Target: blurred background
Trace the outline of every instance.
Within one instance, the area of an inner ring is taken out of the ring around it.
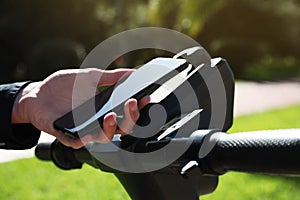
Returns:
[[[273,84],[262,87],[260,83],[250,83],[252,90],[249,90],[248,80],[262,82],[267,81],[300,80],[300,0],[187,0],[40,0],[0,0],[0,83],[24,80],[41,80],[58,69],[79,67],[86,55],[98,44],[109,37],[129,29],[148,26],[164,27],[179,31],[195,39],[214,57],[220,56],[226,58],[231,66],[237,79],[246,81],[238,81],[236,93],[240,97],[237,102],[243,104],[236,107],[248,108],[240,114],[247,115],[235,118],[234,125],[230,132],[300,127],[300,105],[267,112],[262,108],[253,109],[264,102],[263,107],[271,105],[270,100],[277,102],[288,97],[296,104],[300,103],[299,83],[282,87],[277,87]],[[1,180],[10,180],[0,186],[0,199],[59,199],[129,199],[127,194],[112,174],[106,174],[86,165],[82,170],[63,171],[57,168],[52,164],[39,161],[35,158],[30,158],[0,164],[0,174]],[[274,200],[291,199],[300,199],[300,179],[293,177],[245,174],[241,173],[230,173],[220,178],[220,184],[216,192],[202,199],[270,199]],[[169,55],[168,52],[153,50],[142,50],[124,55],[111,64],[111,68],[134,66],[141,64],[156,56]],[[252,86],[258,84],[257,88]]]
[[[270,80],[285,79],[300,76],[300,25],[300,0],[275,0],[271,1],[253,0],[190,0],[186,1],[180,0],[100,0],[62,0],[58,1],[48,0],[28,0],[24,1],[12,0],[0,0],[0,82],[8,82],[27,79],[38,80],[59,69],[79,66],[86,54],[98,44],[109,37],[122,31],[143,26],[156,26],[174,29],[190,36],[199,42],[210,53],[212,57],[221,56],[227,59],[233,68],[236,78],[261,81],[262,80]],[[145,62],[144,58],[149,59],[163,53],[155,51],[142,51],[127,56],[117,61],[113,67],[124,66],[134,66]],[[136,60],[137,56],[141,60]]]

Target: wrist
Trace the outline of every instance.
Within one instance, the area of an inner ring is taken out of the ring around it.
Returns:
[[[15,99],[12,111],[11,120],[11,121],[13,124],[20,123],[30,123],[28,112],[28,104],[30,100],[30,95],[27,95],[34,89],[38,83],[39,82],[34,82],[29,84],[19,91]]]

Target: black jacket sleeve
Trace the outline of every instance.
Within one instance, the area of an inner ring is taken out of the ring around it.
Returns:
[[[31,124],[11,124],[11,115],[14,102],[18,92],[22,90],[22,89],[31,82],[20,82],[18,83],[0,85],[0,148],[5,149],[27,149],[32,147],[36,145],[40,136],[40,131]]]

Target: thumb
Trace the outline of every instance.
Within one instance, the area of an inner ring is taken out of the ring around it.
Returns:
[[[129,76],[134,70],[135,69],[117,69],[113,70],[110,70],[102,71],[102,73],[99,77],[98,85],[97,86],[109,85],[113,85],[114,84],[118,81]]]

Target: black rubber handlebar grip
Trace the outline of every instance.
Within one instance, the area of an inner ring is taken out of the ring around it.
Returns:
[[[206,167],[214,174],[221,174],[227,171],[257,172],[260,173],[285,174],[300,174],[300,129],[289,129],[287,130],[261,131],[255,132],[249,132],[233,134],[228,135],[224,133],[218,135],[215,140],[216,142],[209,154],[204,158]]]
[[[35,153],[36,157],[42,160],[50,160],[48,161],[52,160],[51,153],[51,143],[40,143],[40,145],[39,143],[35,149]]]

